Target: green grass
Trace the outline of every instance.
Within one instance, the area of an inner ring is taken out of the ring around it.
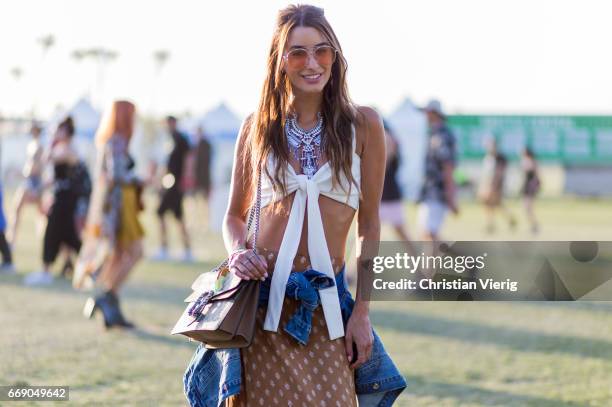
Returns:
[[[396,405],[406,406],[612,406],[612,303],[479,303],[377,302],[372,305],[372,320],[385,345],[410,384]],[[186,404],[182,392],[182,375],[196,345],[181,337],[171,337],[168,333],[183,308],[182,300],[189,292],[188,287],[198,274],[209,269],[222,259],[224,253],[219,235],[205,231],[203,217],[189,210],[197,257],[206,261],[188,266],[177,263],[161,264],[144,261],[139,264],[123,290],[124,312],[138,324],[138,329],[131,331],[105,331],[100,320],[87,321],[80,314],[87,294],[73,291],[67,281],[59,280],[47,288],[26,288],[21,283],[23,274],[39,268],[41,245],[32,210],[28,209],[14,254],[19,272],[18,276],[0,276],[0,385],[23,383],[34,385],[70,385],[70,402],[56,405],[177,406]],[[575,239],[612,240],[612,201],[555,200],[540,201],[538,209],[542,222],[542,234],[537,238],[545,240],[568,240]],[[461,217],[449,219],[445,237],[458,240],[486,240],[480,207],[464,202]],[[150,204],[144,220],[148,233],[146,245],[150,252],[156,247],[156,227]],[[499,223],[501,233],[493,238],[518,240],[531,238],[523,221],[512,235]],[[383,228],[383,239],[392,239],[389,229]],[[410,220],[414,218],[414,207],[407,207]],[[512,202],[512,209],[520,215],[518,202]]]

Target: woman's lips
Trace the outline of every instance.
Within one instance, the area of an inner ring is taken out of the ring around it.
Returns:
[[[317,84],[321,78],[322,76],[322,74],[312,74],[308,75],[302,75],[302,77],[305,81],[306,83],[311,84]]]

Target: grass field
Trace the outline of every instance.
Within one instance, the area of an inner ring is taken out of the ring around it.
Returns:
[[[372,320],[386,347],[410,384],[396,405],[402,406],[612,406],[612,303],[509,303],[377,302],[372,305]],[[204,232],[203,218],[188,210],[197,256],[202,262],[193,264],[141,262],[123,290],[125,313],[138,324],[138,330],[105,332],[100,320],[89,321],[80,316],[86,294],[73,291],[66,280],[58,280],[48,288],[26,288],[21,283],[24,274],[38,268],[41,249],[41,238],[36,229],[33,210],[28,209],[14,253],[19,275],[0,277],[0,385],[70,385],[70,402],[57,405],[160,406],[186,405],[182,390],[182,374],[196,346],[181,337],[171,337],[168,332],[183,308],[182,302],[193,279],[216,264],[224,255],[220,235]],[[552,199],[539,202],[538,210],[542,221],[541,240],[612,240],[612,201]],[[512,234],[499,222],[500,235],[485,236],[481,211],[475,204],[463,203],[461,217],[449,219],[445,237],[456,240],[504,239],[523,240],[531,238],[523,221]],[[157,231],[150,204],[144,220],[148,233],[146,244],[148,251],[155,249]],[[511,201],[511,208],[520,216],[520,203]],[[406,205],[409,218],[414,219],[414,207]],[[385,227],[382,239],[393,239]]]

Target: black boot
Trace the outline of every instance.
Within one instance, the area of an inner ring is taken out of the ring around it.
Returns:
[[[116,313],[116,318],[113,324],[125,328],[133,328],[134,324],[130,321],[126,320],[121,311],[118,296],[109,290],[106,294],[108,298],[108,300],[113,306]]]
[[[116,324],[119,318],[118,313],[106,293],[102,295],[99,295],[94,298],[88,298],[85,304],[83,311],[83,315],[87,318],[92,319],[96,312],[100,311],[103,315],[105,327],[109,328]]]

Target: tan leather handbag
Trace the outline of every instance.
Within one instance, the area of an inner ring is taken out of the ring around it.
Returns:
[[[207,348],[240,348],[249,346],[253,338],[259,298],[260,280],[242,280],[229,271],[229,258],[210,271],[202,274],[192,284],[193,293],[185,299],[188,305],[172,330],[171,334],[181,334],[204,343]],[[258,170],[258,178],[256,198],[255,203],[250,211],[247,226],[247,240],[253,222],[254,230],[252,237],[252,249],[255,254],[259,223],[261,200],[261,174]]]

